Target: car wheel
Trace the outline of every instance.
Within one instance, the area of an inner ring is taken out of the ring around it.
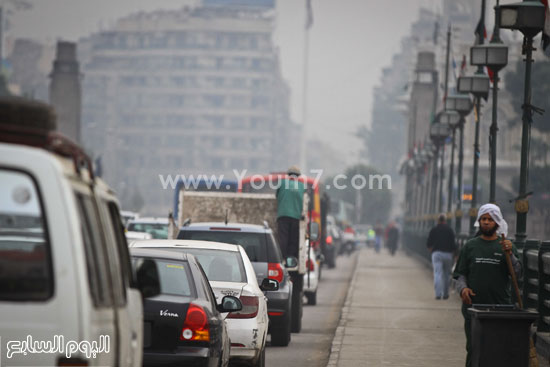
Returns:
[[[314,292],[306,294],[307,300],[307,304],[310,305],[316,305],[317,303],[316,299],[317,291]]]
[[[271,345],[278,346],[287,347],[291,340],[291,318],[287,316],[281,323],[284,326],[277,328],[273,328],[271,331]]]

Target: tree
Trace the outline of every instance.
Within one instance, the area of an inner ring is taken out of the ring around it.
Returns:
[[[390,187],[391,183],[391,177],[387,176],[390,180],[385,180],[383,174],[373,167],[362,164],[358,164],[351,167],[347,168],[343,176],[338,176],[329,177],[325,182],[329,196],[334,201],[342,200],[355,206],[359,198],[360,207],[359,218],[359,222],[363,224],[368,223],[372,224],[379,220],[382,222],[388,221],[392,203],[392,195]]]

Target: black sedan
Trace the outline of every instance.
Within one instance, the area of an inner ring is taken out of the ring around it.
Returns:
[[[216,304],[215,297],[202,268],[194,256],[176,251],[152,249],[131,249],[132,261],[137,281],[143,290],[144,304],[144,315],[143,366],[179,365],[216,367],[228,365],[230,349],[230,343],[222,313],[242,310],[242,305],[239,299],[231,296],[224,297],[220,305]],[[148,291],[148,283],[153,288]],[[155,295],[149,298],[148,293]],[[160,289],[153,289],[160,285]]]

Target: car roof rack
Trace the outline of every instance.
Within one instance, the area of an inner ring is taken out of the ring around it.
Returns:
[[[81,167],[85,166],[88,170],[90,178],[93,182],[94,176],[92,161],[79,145],[60,133],[55,131],[55,115],[51,107],[42,103],[14,97],[5,97],[0,99],[0,142],[30,146],[44,149],[56,154],[72,159],[75,170],[80,177],[81,175]]]

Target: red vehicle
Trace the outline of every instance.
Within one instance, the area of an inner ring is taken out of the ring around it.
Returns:
[[[278,187],[280,180],[289,177],[286,173],[272,173],[265,175],[255,175],[244,178],[240,181],[238,191],[245,193],[275,193]],[[309,220],[313,222],[317,222],[319,226],[319,231],[321,234],[321,211],[320,188],[319,181],[316,179],[301,175],[303,176],[299,176],[298,181],[303,182],[306,186],[310,200],[309,204],[308,213]],[[317,250],[320,248],[320,239],[311,242],[312,247]]]

